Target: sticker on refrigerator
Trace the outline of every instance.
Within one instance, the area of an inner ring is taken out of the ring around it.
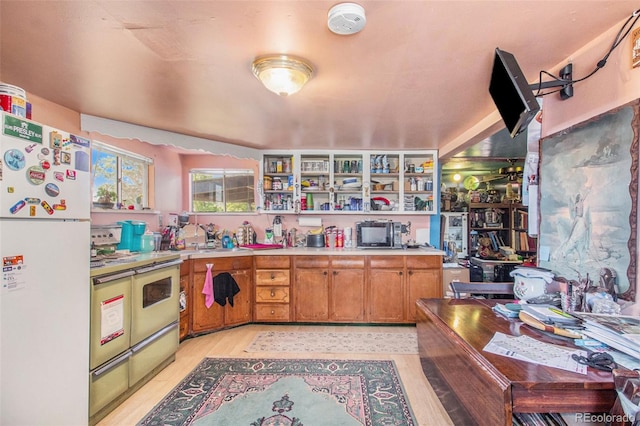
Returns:
[[[87,148],[90,147],[90,140],[71,134],[70,137],[71,142],[76,145]]]
[[[42,143],[43,133],[42,126],[25,120],[20,119],[10,115],[4,115],[3,132],[6,135],[15,137],[37,143]]]
[[[26,279],[24,274],[26,266],[24,263],[24,259],[23,255],[17,255],[15,256],[11,256],[3,257],[3,267],[2,284],[3,290],[11,291],[20,289],[25,287]]]
[[[124,335],[124,295],[120,295],[101,302],[101,335],[100,344],[103,345],[111,341],[120,336]]]
[[[45,190],[46,194],[52,197],[56,197],[59,195],[60,191],[59,187],[56,184],[52,183],[47,183],[45,186]]]
[[[32,166],[27,169],[27,178],[30,183],[34,185],[39,185],[44,183],[46,176],[45,172],[43,168],[39,166]]]
[[[16,171],[20,170],[26,166],[26,160],[24,154],[20,150],[16,149],[10,149],[5,152],[4,156],[4,160],[8,168],[12,170]]]
[[[12,206],[9,210],[11,214],[15,214],[19,212],[26,204],[27,203],[23,200],[20,200]]]
[[[54,149],[58,149],[62,147],[62,145],[63,139],[61,134],[55,131],[51,131],[53,132],[50,132],[50,147]]]
[[[61,151],[61,158],[60,160],[62,164],[71,164],[71,153],[63,151]]]

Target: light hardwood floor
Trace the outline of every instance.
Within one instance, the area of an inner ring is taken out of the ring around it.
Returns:
[[[299,325],[267,325],[251,324],[186,340],[181,343],[174,362],[166,368],[101,421],[97,426],[118,426],[135,425],[205,357],[266,358],[296,358],[301,359],[316,358],[323,359],[327,358],[354,359],[375,359],[394,360],[418,425],[423,426],[435,425],[439,426],[453,424],[423,374],[418,355],[345,354],[308,353],[255,352],[249,353],[244,351],[259,331],[353,331],[406,332],[408,327],[378,326],[331,326]]]

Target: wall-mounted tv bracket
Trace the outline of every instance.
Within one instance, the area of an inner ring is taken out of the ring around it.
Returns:
[[[572,64],[570,63],[564,67],[560,70],[559,74],[559,78],[551,81],[537,83],[529,85],[529,88],[533,91],[545,89],[555,87],[562,87],[559,91],[561,99],[565,100],[573,96]]]

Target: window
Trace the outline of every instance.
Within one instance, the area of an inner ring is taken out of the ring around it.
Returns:
[[[152,163],[151,159],[123,150],[94,141],[92,145],[92,194],[94,206],[106,208],[112,208],[116,206],[128,206],[133,205],[137,209],[148,206],[148,183],[149,167]]]
[[[208,170],[191,170],[190,175],[191,207],[192,212],[218,212],[222,213],[249,212],[255,211],[254,180],[254,170],[222,169],[210,169]]]

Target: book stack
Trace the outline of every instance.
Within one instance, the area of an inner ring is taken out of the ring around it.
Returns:
[[[561,310],[553,305],[543,304],[523,304],[521,309],[532,317],[546,324],[553,325],[557,327],[568,328],[575,328],[579,327],[582,328],[582,320]]]
[[[640,318],[633,316],[599,314],[580,312],[576,312],[572,314],[582,320],[584,329],[582,332],[589,337],[599,341],[609,346],[635,358],[640,359]]]

